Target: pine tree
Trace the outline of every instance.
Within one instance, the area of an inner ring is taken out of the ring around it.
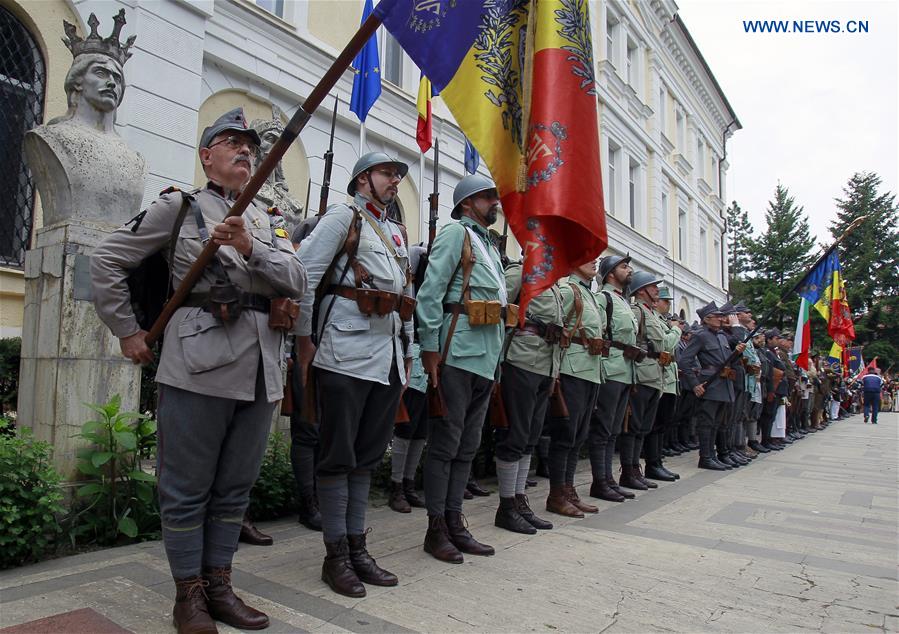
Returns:
[[[866,345],[864,356],[867,360],[873,357],[872,350],[879,352],[882,368],[899,361],[896,352],[899,348],[899,213],[894,194],[877,192],[883,181],[875,173],[862,172],[852,175],[844,189],[844,198],[835,200],[838,209],[837,218],[829,228],[834,238],[839,237],[853,221],[862,216],[868,216],[840,245],[841,266],[850,308],[856,317],[856,345]]]
[[[815,243],[810,234],[808,220],[802,207],[797,205],[786,187],[778,183],[765,215],[766,225],[765,231],[756,239],[750,241],[750,260],[754,275],[747,288],[761,315],[774,307],[789,285],[799,281],[799,277],[813,261],[812,249]],[[798,312],[799,300],[796,295],[779,308],[771,320],[781,326],[786,322],[792,325]]]
[[[727,240],[729,259],[729,289],[732,296],[737,297],[744,295],[747,289],[746,282],[750,267],[750,257],[754,228],[749,220],[748,212],[742,209],[734,200],[726,210],[727,218]]]

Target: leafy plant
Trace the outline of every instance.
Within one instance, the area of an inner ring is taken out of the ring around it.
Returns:
[[[269,438],[267,450],[262,463],[258,477],[250,495],[249,514],[255,520],[271,520],[289,514],[295,506],[295,483],[289,453],[289,444],[283,433],[275,432]]]
[[[121,397],[117,394],[105,405],[85,404],[99,414],[99,419],[86,422],[78,436],[90,441],[94,446],[79,449],[77,469],[91,480],[77,488],[77,497],[84,500],[84,506],[71,515],[70,539],[74,542],[83,540],[104,545],[126,540],[158,538],[160,531],[160,521],[156,490],[156,476],[144,471],[142,461],[152,453],[156,443],[156,423],[149,416],[135,412],[121,411]]]
[[[52,448],[48,443],[34,439],[30,429],[24,428],[15,433],[6,433],[8,428],[5,422],[0,424],[4,432],[0,434],[0,569],[36,560],[54,548],[61,529],[57,518],[63,514],[64,510],[60,502],[63,496],[59,485],[60,477],[50,462]]]

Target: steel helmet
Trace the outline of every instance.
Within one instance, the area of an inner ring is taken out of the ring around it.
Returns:
[[[624,256],[610,255],[600,259],[598,277],[600,285],[605,282],[606,277],[612,272],[612,270],[623,262],[630,262],[632,258],[628,255]]]
[[[356,178],[363,173],[378,165],[386,164],[394,166],[398,171],[403,179],[406,175],[409,168],[407,164],[382,152],[371,152],[365,154],[358,159],[353,167],[351,178],[347,186],[347,192],[351,195],[355,195],[356,189]]]
[[[478,174],[475,174],[466,176],[459,181],[454,190],[453,197],[453,209],[451,213],[451,218],[458,220],[461,216],[461,210],[459,206],[463,200],[475,194],[492,189],[496,189],[496,184],[491,178]]]
[[[672,301],[674,299],[669,288],[667,287],[659,287],[659,299]]]
[[[644,271],[638,271],[633,274],[631,281],[628,287],[628,293],[632,296],[645,287],[665,281],[648,272]]]

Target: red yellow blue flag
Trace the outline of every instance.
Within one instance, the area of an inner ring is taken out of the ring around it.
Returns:
[[[505,217],[524,252],[521,304],[525,304],[575,267],[597,257],[608,246],[601,177],[597,105],[588,0],[381,0],[374,12],[427,77],[448,106],[462,130],[481,153],[498,187]]]
[[[835,342],[842,347],[847,346],[848,342],[855,339],[855,332],[850,309],[846,297],[845,284],[841,274],[841,269],[838,252],[834,250],[806,276],[799,288],[799,295],[813,305],[828,323],[828,332]]]
[[[432,91],[431,83],[426,76],[422,74],[417,99],[417,108],[418,114],[416,132],[416,140],[423,154],[432,147],[432,105],[431,101]]]

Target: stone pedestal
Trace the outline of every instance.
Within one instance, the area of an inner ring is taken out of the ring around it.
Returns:
[[[134,411],[139,406],[140,368],[121,356],[118,341],[99,319],[92,304],[92,289],[89,272],[89,255],[110,230],[85,222],[70,222],[38,230],[34,248],[26,253],[25,266],[26,286],[18,406],[18,419],[21,424],[32,428],[36,437],[52,443],[55,449],[54,462],[65,479],[75,479],[76,449],[85,444],[76,436],[84,422],[96,418],[96,414],[83,403],[105,403],[115,394],[121,395],[123,409]]]

